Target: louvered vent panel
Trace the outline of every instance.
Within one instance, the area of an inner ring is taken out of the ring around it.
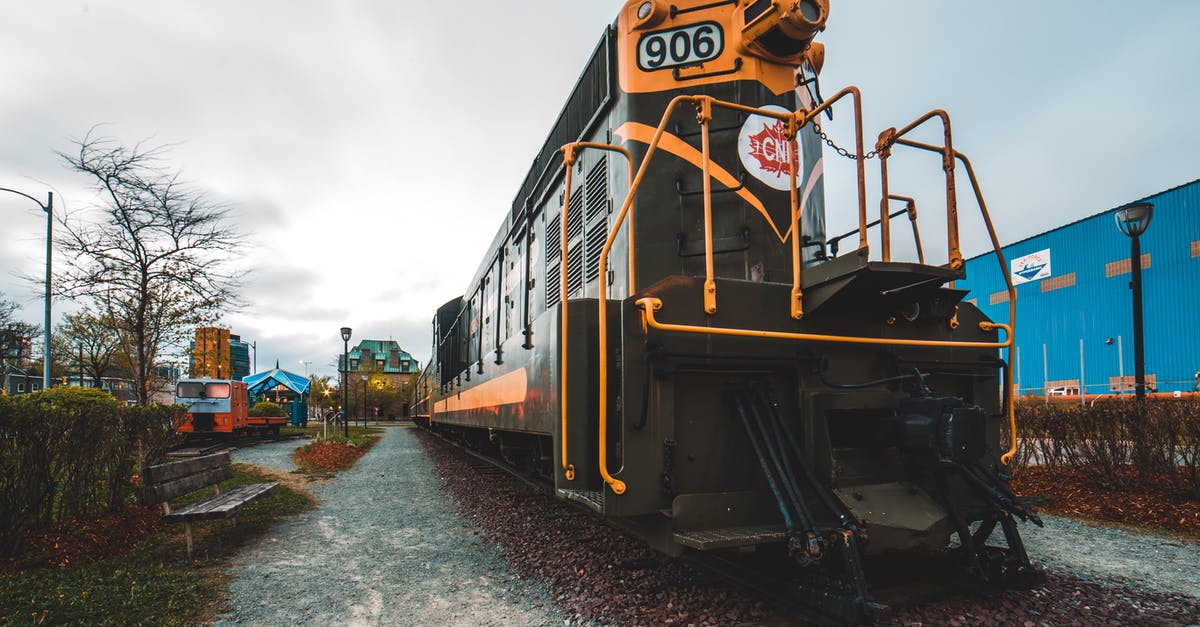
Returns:
[[[560,216],[556,216],[547,226],[546,235],[545,260],[546,276],[545,286],[546,292],[546,308],[554,307],[560,300],[560,269],[561,247],[561,230]]]
[[[558,257],[561,252],[561,215],[554,217],[546,227],[546,242],[545,255],[547,260]]]
[[[583,206],[583,188],[581,187],[573,191],[572,194],[568,217],[568,241],[574,241],[583,234],[584,221]]]
[[[608,186],[607,157],[596,163],[588,173],[586,180],[586,214],[587,222],[590,226],[599,215],[607,214],[608,202]]]
[[[587,237],[587,282],[590,283],[598,278],[600,255],[607,238],[607,233],[605,229],[607,221],[600,221],[590,226],[590,230]]]
[[[583,279],[584,271],[583,264],[584,258],[582,246],[577,244],[569,248],[568,255],[568,271],[567,276],[568,282],[567,297],[578,296],[582,296]]]

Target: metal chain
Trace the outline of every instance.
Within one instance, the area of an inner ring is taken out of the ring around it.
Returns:
[[[849,151],[839,146],[826,134],[814,118],[811,122],[815,130],[823,141],[838,154],[849,159],[856,160],[860,158],[869,160],[877,156],[877,151],[873,150],[869,152],[863,157]]]

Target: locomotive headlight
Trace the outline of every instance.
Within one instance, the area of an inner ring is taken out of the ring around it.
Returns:
[[[635,30],[653,27],[662,22],[670,12],[670,5],[663,0],[631,0],[625,7],[629,20],[630,28]]]
[[[734,19],[742,23],[740,47],[743,52],[780,64],[799,65],[816,34],[823,30],[829,13],[829,0],[740,0]]]

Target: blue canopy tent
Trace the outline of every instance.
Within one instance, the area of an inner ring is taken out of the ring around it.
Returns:
[[[308,400],[310,392],[310,381],[306,377],[280,369],[277,362],[275,369],[247,376],[243,378],[252,397],[257,401],[270,401],[281,405],[290,414],[292,427],[306,427],[308,416]]]

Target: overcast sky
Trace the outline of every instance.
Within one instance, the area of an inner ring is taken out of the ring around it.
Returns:
[[[412,2],[404,1],[97,0],[88,2],[0,0],[0,184],[42,198],[52,189],[60,209],[81,211],[95,201],[82,178],[67,172],[55,155],[94,126],[123,142],[174,143],[169,165],[235,211],[238,227],[257,242],[246,250],[245,308],[222,322],[258,346],[257,367],[330,374],[341,348],[338,327],[353,326],[354,340],[393,338],[424,363],[429,356],[429,321],[437,306],[463,291],[595,43],[623,2],[610,0]],[[868,144],[882,128],[902,125],[934,107],[949,110],[955,125],[955,147],[971,156],[1004,244],[1200,177],[1200,46],[1196,46],[1200,2],[1088,0],[965,2],[954,0],[833,0],[821,88],[827,96],[848,83],[862,87]],[[17,276],[43,273],[45,220],[33,202],[0,193],[0,292],[23,305],[22,318],[40,324],[43,308],[36,289]],[[837,233],[856,224],[850,161],[828,168],[830,230]],[[964,253],[983,253],[986,241],[972,217],[964,217]],[[850,110],[842,107],[827,128],[840,143],[851,145]],[[903,189],[936,189],[936,176]],[[938,176],[937,163],[915,161]],[[56,318],[72,304],[56,301]]]

